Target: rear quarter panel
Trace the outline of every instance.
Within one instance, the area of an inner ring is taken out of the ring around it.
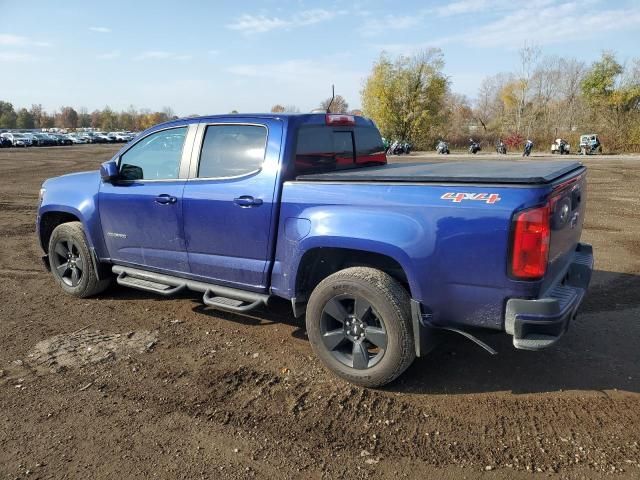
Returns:
[[[513,211],[543,203],[549,189],[523,187],[416,184],[350,183],[329,183],[292,181],[285,183],[283,188],[277,248],[273,271],[272,292],[286,298],[296,297],[296,274],[304,252],[317,247],[346,248],[378,253],[393,258],[403,267],[408,279],[412,298],[421,301],[433,315],[433,323],[473,325],[501,329],[503,308],[506,298],[536,296],[540,282],[521,282],[510,279],[507,274],[510,227]],[[494,203],[478,200],[455,201],[445,198],[450,193],[497,194],[500,199]]]

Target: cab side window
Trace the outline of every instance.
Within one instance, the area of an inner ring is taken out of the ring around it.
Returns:
[[[265,155],[267,136],[267,130],[264,126],[250,125],[211,125],[206,128],[197,174],[197,178],[223,178],[240,176],[258,171],[262,166]]]
[[[122,155],[120,161],[120,175],[123,180],[154,180],[177,179],[179,175],[181,157],[187,131],[187,126],[159,131],[147,136]]]

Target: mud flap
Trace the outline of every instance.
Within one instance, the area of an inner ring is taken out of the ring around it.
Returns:
[[[421,304],[418,300],[411,299],[411,304],[412,324],[414,337],[415,351],[416,357],[424,356],[433,350],[442,340],[442,334],[437,330],[424,323]]]
[[[497,355],[497,351],[470,333],[453,327],[437,326],[428,324],[431,314],[423,314],[421,302],[411,299],[412,321],[415,345],[416,357],[424,356],[434,349],[440,343],[444,340],[444,336],[443,332],[452,332],[461,335],[479,346],[492,355]]]

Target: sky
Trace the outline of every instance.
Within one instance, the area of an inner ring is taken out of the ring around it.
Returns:
[[[359,107],[362,84],[382,50],[391,55],[411,54],[429,47],[441,48],[452,90],[474,98],[484,77],[517,69],[518,51],[525,43],[540,46],[544,54],[570,56],[591,64],[603,50],[613,50],[623,62],[640,55],[640,0],[610,0],[562,1],[540,0],[377,1],[246,0],[240,1],[111,1],[96,3],[69,0],[65,2],[0,0],[0,100],[11,101],[17,108],[40,102],[49,112],[66,105],[91,110],[107,105],[117,110],[133,107],[157,110],[170,106],[178,115],[268,111],[275,104],[294,104],[302,111],[309,111],[330,95],[332,83],[353,109]]]

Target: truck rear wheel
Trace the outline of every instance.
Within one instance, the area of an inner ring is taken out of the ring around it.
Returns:
[[[77,297],[83,298],[98,294],[109,286],[110,279],[99,280],[91,256],[90,250],[85,237],[81,222],[70,222],[59,225],[54,229],[50,238],[48,252],[51,271],[56,281],[65,292]]]
[[[389,275],[379,270],[366,267],[353,267],[336,272],[319,283],[312,293],[307,307],[306,320],[307,333],[314,352],[331,372],[352,383],[366,387],[377,387],[389,383],[405,371],[416,357],[411,323],[410,298],[403,286]]]

